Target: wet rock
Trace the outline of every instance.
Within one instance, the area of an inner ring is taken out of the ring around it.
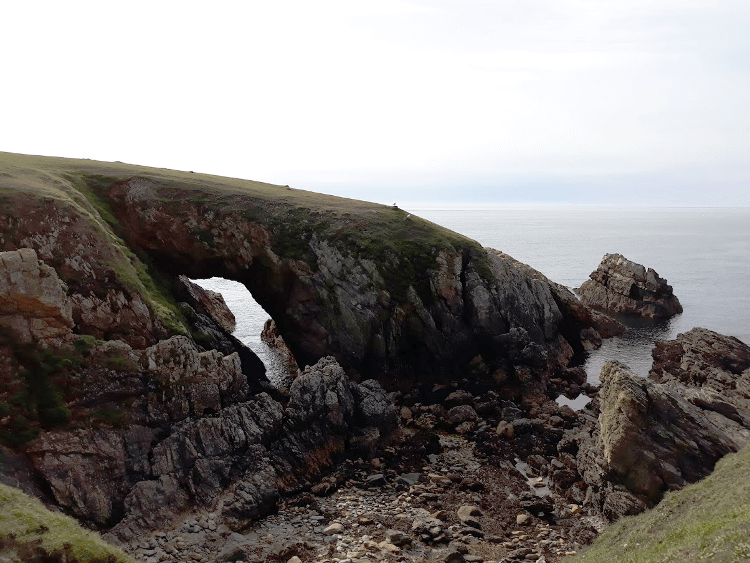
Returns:
[[[654,270],[632,262],[618,254],[606,254],[598,267],[590,276],[591,279],[584,282],[578,291],[584,304],[612,312],[633,314],[648,318],[656,318],[669,317],[682,312],[682,307],[673,293],[672,288],[666,281],[658,276]]]
[[[276,324],[273,319],[268,319],[264,324],[261,334],[261,340],[265,343],[277,353],[281,359],[285,371],[285,375],[289,377],[296,377],[300,372],[296,359],[279,332]]]

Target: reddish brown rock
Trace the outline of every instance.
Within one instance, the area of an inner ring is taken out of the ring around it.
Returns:
[[[724,419],[738,423],[750,431],[750,346],[733,337],[724,335],[702,328],[694,328],[686,333],[678,334],[675,340],[657,342],[652,352],[654,362],[648,378],[674,388],[689,401],[703,409],[728,431],[737,430]],[[734,439],[743,440],[742,436],[736,434]]]
[[[53,268],[38,260],[36,252],[29,248],[23,248],[17,251],[0,252],[0,325],[9,327],[21,342],[37,341],[46,344],[58,344],[71,338],[73,325],[72,306],[64,291],[65,288]]]
[[[185,275],[180,275],[178,278],[184,289],[193,300],[198,303],[213,320],[217,322],[222,329],[231,334],[236,329],[236,320],[234,315],[226,304],[223,297],[220,293],[205,289],[192,282]]]

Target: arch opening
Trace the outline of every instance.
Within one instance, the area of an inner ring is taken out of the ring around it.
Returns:
[[[240,282],[219,277],[201,279],[193,279],[189,280],[204,289],[220,293],[229,309],[235,317],[236,327],[232,335],[254,352],[263,363],[266,369],[266,377],[275,387],[288,386],[290,377],[288,365],[280,353],[261,338],[264,327],[273,317],[254,299],[248,288]]]

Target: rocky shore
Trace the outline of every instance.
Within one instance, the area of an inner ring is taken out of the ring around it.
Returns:
[[[699,328],[656,346],[650,378],[639,378],[617,361],[604,364],[600,386],[591,386],[577,361],[624,326],[591,306],[655,317],[677,313],[679,304],[664,279],[618,255],[607,255],[578,300],[572,292],[511,257],[395,209],[263,184],[120,165],[0,155],[0,230],[0,480],[74,517],[144,562],[258,561],[356,563],[403,561],[556,563],[592,541],[605,523],[656,505],[665,493],[709,475],[718,459],[750,442],[750,348],[737,340]],[[274,317],[263,337],[287,354],[290,382],[277,389],[267,381],[262,361],[230,334],[235,321],[220,296],[192,284],[187,276],[220,275],[243,282]],[[557,395],[593,397],[579,413],[554,401]],[[0,541],[35,554],[40,545],[21,547],[16,533]],[[66,556],[68,563],[95,562]]]

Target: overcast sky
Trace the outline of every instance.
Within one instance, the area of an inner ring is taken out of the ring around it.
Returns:
[[[380,202],[599,203],[642,205],[750,205],[750,2],[727,0],[583,0],[467,2],[412,1],[223,1],[33,2],[3,2],[0,8],[2,60],[0,150],[124,162],[247,178]]]

